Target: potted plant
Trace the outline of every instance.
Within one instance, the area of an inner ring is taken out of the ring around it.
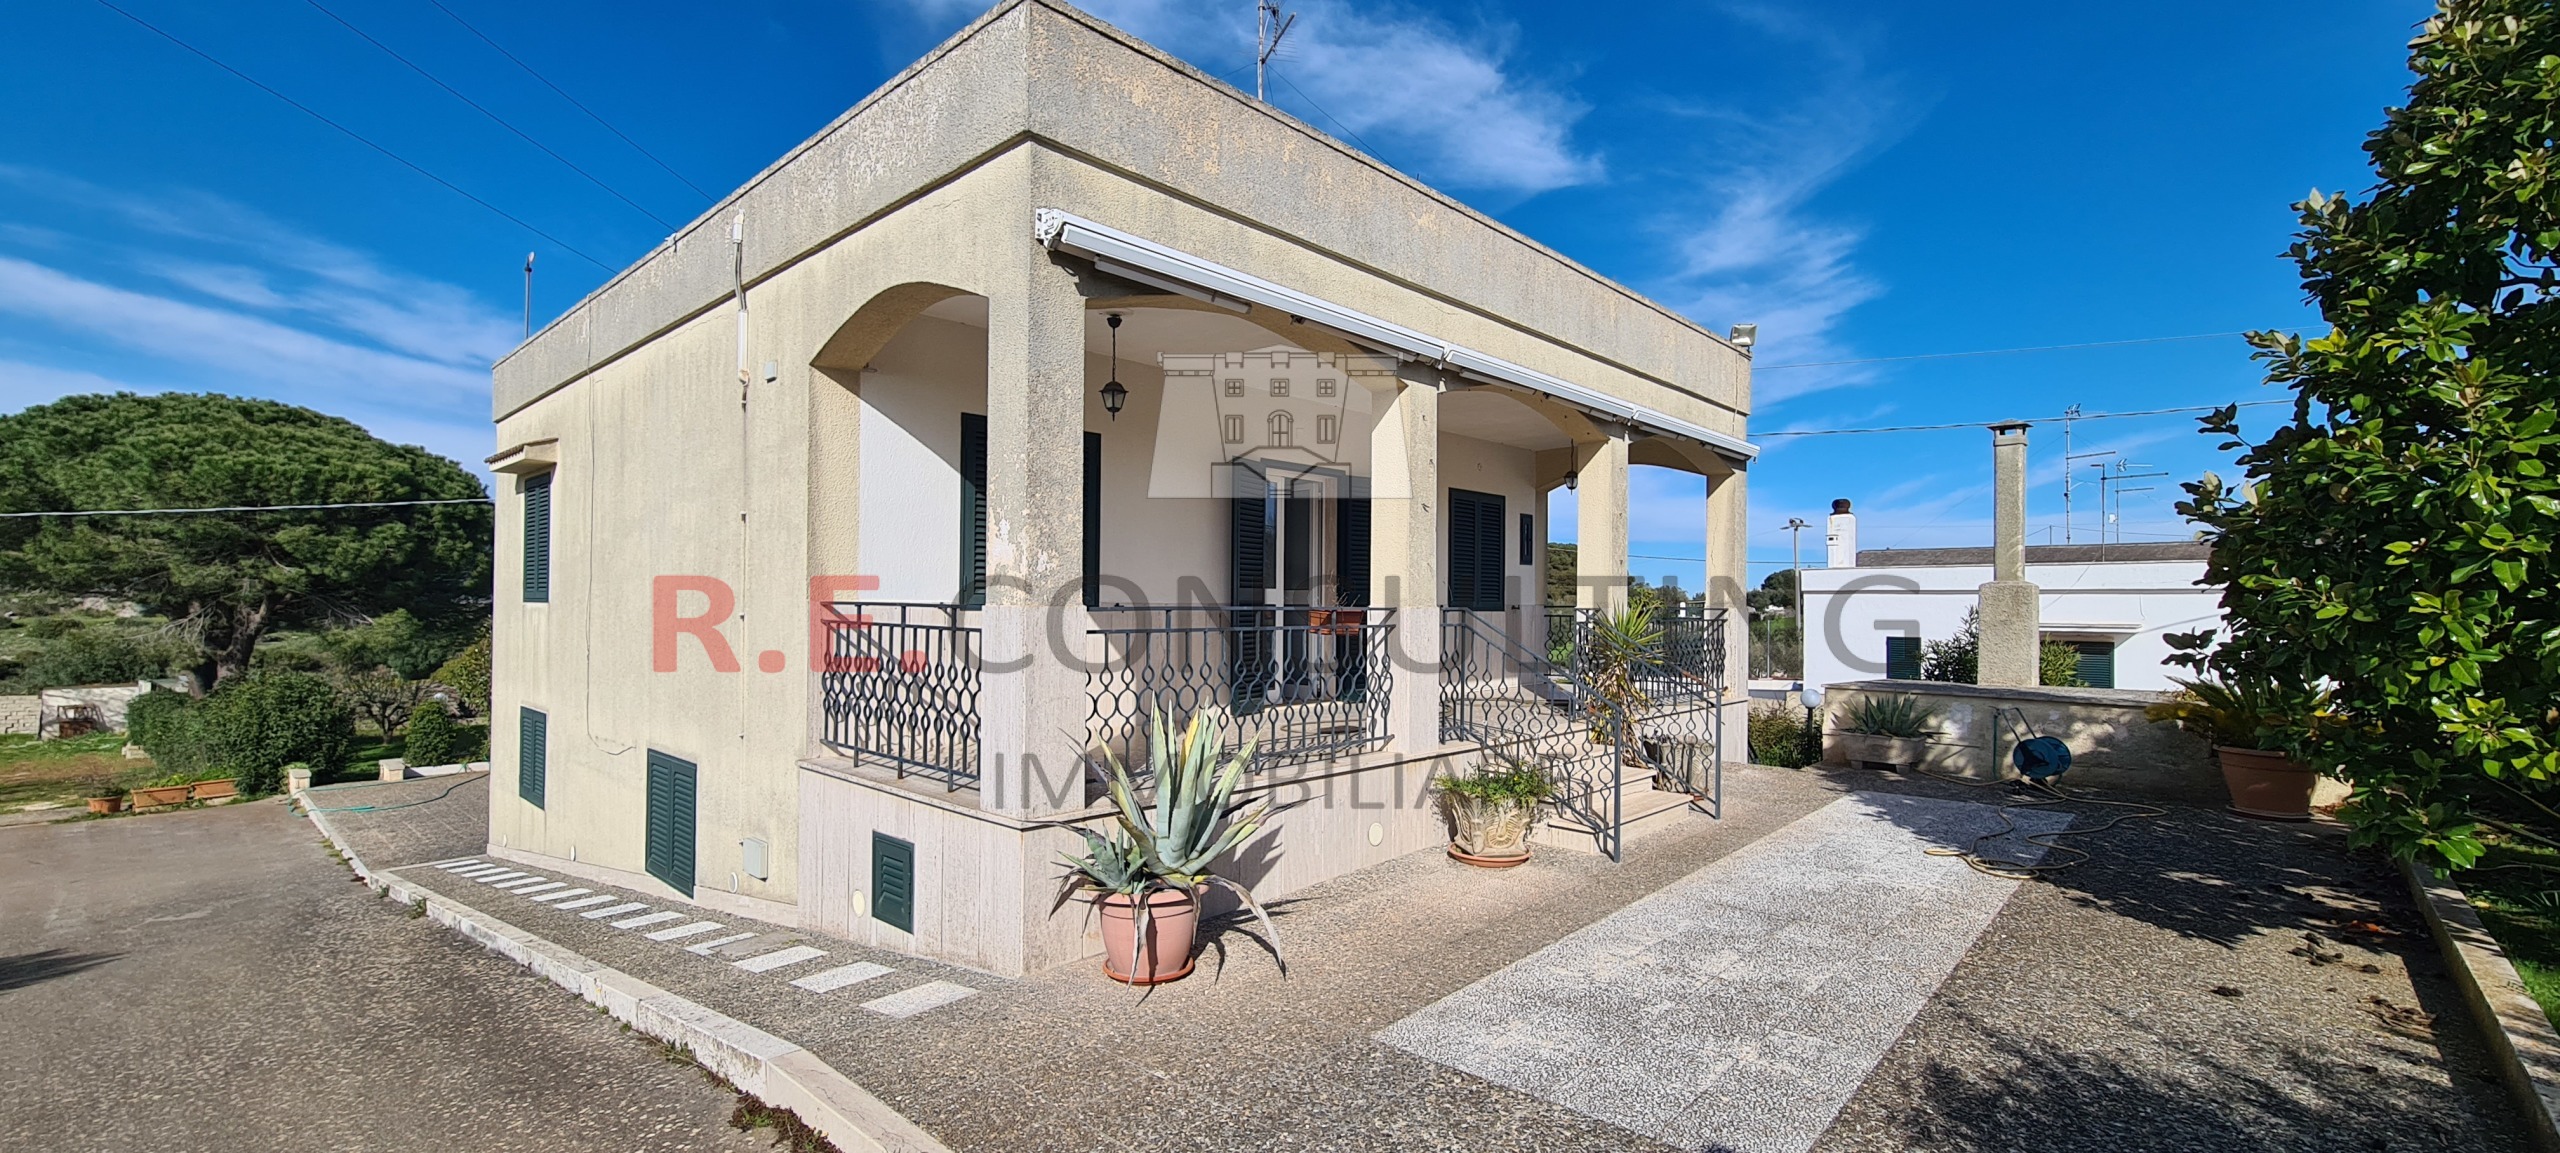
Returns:
[[[1149,754],[1153,799],[1144,801],[1125,764],[1106,750],[1113,821],[1104,831],[1075,828],[1086,844],[1083,856],[1067,856],[1060,902],[1080,893],[1090,896],[1101,923],[1107,976],[1131,985],[1154,985],[1189,975],[1203,894],[1213,884],[1232,890],[1260,921],[1276,952],[1277,944],[1267,914],[1244,885],[1212,872],[1212,862],[1260,833],[1272,811],[1269,801],[1235,802],[1232,797],[1255,750],[1250,742],[1233,754],[1221,757],[1221,733],[1205,714],[1192,717],[1177,739],[1160,712],[1152,721]]]
[[[1619,743],[1621,732],[1653,703],[1644,690],[1641,677],[1663,640],[1663,630],[1655,621],[1651,605],[1639,604],[1616,612],[1599,614],[1592,622],[1587,643],[1579,655],[1579,672],[1593,699],[1585,707],[1592,720],[1591,741],[1600,744]],[[1634,741],[1626,741],[1622,755],[1631,763],[1642,756]]]
[[[2148,720],[2172,723],[2210,740],[2236,812],[2269,820],[2308,821],[2317,774],[2277,745],[2281,730],[2312,724],[2319,715],[2321,703],[2318,693],[2287,689],[2266,678],[2211,678],[2181,682],[2179,695],[2145,709]]]
[[[1936,712],[1916,697],[1905,695],[1863,695],[1848,702],[1835,716],[1834,727],[1839,732],[1845,759],[1855,766],[1906,769],[1922,764],[1928,749],[1928,738],[1936,733]]]
[[[99,776],[91,778],[84,783],[84,795],[90,813],[102,815],[123,811],[125,800],[125,790],[111,777]]]
[[[1478,762],[1466,775],[1446,774],[1434,782],[1454,831],[1447,855],[1461,862],[1484,868],[1508,868],[1525,862],[1530,856],[1530,841],[1544,805],[1553,792],[1553,785],[1543,769],[1509,757]]]
[[[188,800],[192,787],[192,777],[185,773],[173,773],[131,789],[131,804],[134,809],[161,807],[183,803]]]
[[[189,799],[198,802],[234,798],[239,795],[237,773],[233,775],[210,779],[199,779],[191,782]]]

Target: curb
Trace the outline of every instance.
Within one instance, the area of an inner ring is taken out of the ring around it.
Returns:
[[[2403,860],[2403,872],[2471,1012],[2480,1025],[2493,1060],[2532,1131],[2537,1149],[2560,1150],[2560,1033],[2523,986],[2507,956],[2485,928],[2462,891],[2438,879],[2425,865]]]
[[[393,876],[377,875],[354,853],[321,812],[309,811],[305,813],[361,879],[401,904],[423,904],[428,917],[585,999],[643,1035],[686,1046],[695,1062],[768,1105],[790,1111],[845,1153],[951,1153],[943,1144],[804,1048],[590,959],[445,896]]]

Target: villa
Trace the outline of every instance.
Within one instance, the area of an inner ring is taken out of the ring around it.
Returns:
[[[491,854],[1009,976],[1097,954],[1083,908],[1054,902],[1066,824],[1090,818],[1098,758],[1145,759],[1145,720],[1207,711],[1256,752],[1251,787],[1294,802],[1236,868],[1266,899],[1447,840],[1429,780],[1490,753],[1537,756],[1568,778],[1550,842],[1618,855],[1633,821],[1714,806],[1722,758],[1741,755],[1743,616],[1749,341],[1717,334],[1125,34],[1055,0],[1010,0],[969,26],[526,341],[494,369],[499,515]],[[1710,611],[1660,624],[1637,730],[1621,754],[1592,742],[1575,669],[1591,621],[1626,604],[1630,465],[1703,475]],[[1577,604],[1544,604],[1551,507],[1574,506]]]

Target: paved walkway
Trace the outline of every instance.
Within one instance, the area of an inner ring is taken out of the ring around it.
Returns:
[[[1874,773],[1738,771],[1724,821],[1680,821],[1633,839],[1625,864],[1553,851],[1518,869],[1488,873],[1418,853],[1296,895],[1275,910],[1290,969],[1283,977],[1248,921],[1215,925],[1199,975],[1141,996],[1077,965],[1010,982],[487,859],[445,838],[401,874],[811,1050],[957,1149],[1731,1149],[1738,1150],[2335,1148],[2348,1134],[2375,1147],[2525,1147],[2417,918],[2381,864],[2347,855],[2335,828],[2269,825],[2193,809],[2080,840],[2098,858],[2050,880],[2011,883],[1923,853],[1996,827],[2000,793]],[[393,839],[412,809],[353,815]],[[883,1012],[913,989],[919,1012]],[[2022,811],[2022,826],[2063,813]],[[400,861],[359,845],[377,867]]]
[[[0,1150],[183,1150],[206,1153],[763,1150],[766,1141],[725,1125],[734,1097],[520,969],[356,885],[310,826],[275,801],[0,832],[0,1086]]]

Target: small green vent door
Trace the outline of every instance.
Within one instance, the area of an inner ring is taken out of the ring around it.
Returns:
[[[537,807],[545,806],[547,787],[547,715],[531,708],[520,708],[519,798]]]
[[[690,896],[695,886],[696,850],[696,767],[693,763],[652,750],[648,754],[645,866],[648,873]]]
[[[913,843],[875,831],[872,841],[873,853],[873,896],[870,912],[875,919],[906,932],[913,932],[914,894],[915,888]]]

